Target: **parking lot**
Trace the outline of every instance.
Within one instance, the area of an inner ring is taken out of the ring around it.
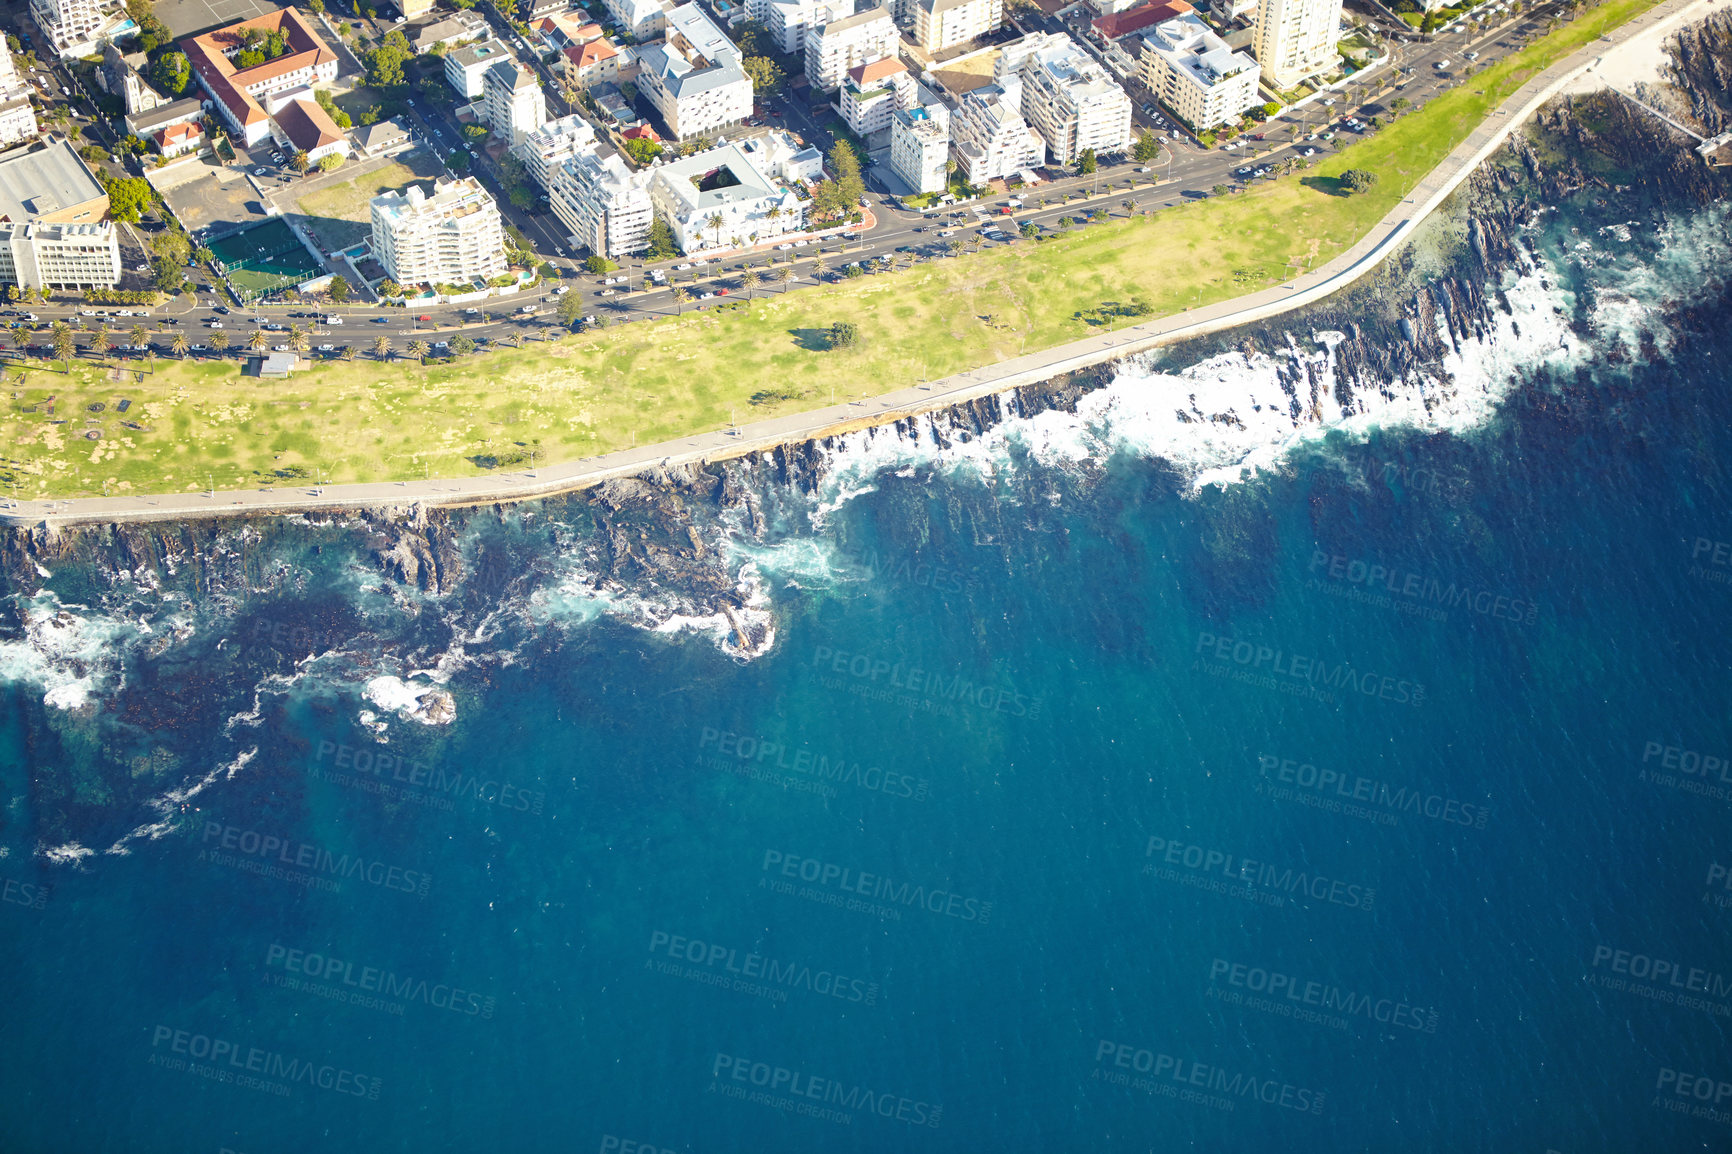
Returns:
[[[216,236],[259,220],[265,215],[257,192],[239,169],[220,165],[207,158],[199,163],[187,165],[175,172],[172,186],[161,188],[164,199],[188,231],[204,229]]]

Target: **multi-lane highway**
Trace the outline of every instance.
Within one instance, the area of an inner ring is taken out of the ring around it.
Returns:
[[[578,276],[569,259],[559,261],[568,291],[582,295],[580,315],[622,322],[725,304],[742,297],[784,293],[846,275],[846,265],[858,261],[869,276],[919,260],[967,259],[956,247],[1022,242],[1019,231],[1031,224],[1043,232],[1087,225],[1091,213],[1114,217],[1162,209],[1256,179],[1245,170],[1266,170],[1275,180],[1289,161],[1303,162],[1333,145],[1320,134],[1334,131],[1340,144],[1354,137],[1340,125],[1348,117],[1388,116],[1397,96],[1417,107],[1530,40],[1554,17],[1556,5],[1546,5],[1473,36],[1457,33],[1395,46],[1395,59],[1379,74],[1351,87],[1355,99],[1314,106],[1266,125],[1262,142],[1248,139],[1238,148],[1205,150],[1189,139],[1163,140],[1161,156],[1145,165],[1121,158],[1104,161],[1092,176],[1067,175],[1019,193],[1023,204],[1011,210],[1006,195],[926,213],[904,210],[891,197],[872,192],[870,225],[848,242],[832,239],[795,248],[766,248],[698,263],[687,259],[661,262],[628,261],[609,286],[602,277]],[[309,326],[312,352],[370,354],[377,336],[387,336],[395,353],[404,353],[411,340],[442,341],[458,331],[481,343],[547,335],[560,326],[555,294],[536,300],[539,316],[524,317],[505,311],[521,307],[521,298],[478,313],[455,306],[428,306],[406,313],[360,304],[346,306],[341,327],[327,327],[304,305],[268,306],[218,317],[208,296],[177,298],[141,317],[120,317],[115,309],[56,303],[29,306],[36,319],[4,318],[16,328],[0,335],[0,345],[45,354],[53,344],[49,328],[56,319],[75,323],[74,344],[88,350],[95,325],[107,324],[114,345],[129,344],[131,327],[144,322],[157,355],[167,354],[178,329],[190,344],[209,344],[210,321],[222,321],[232,357],[246,352],[253,330],[264,323],[286,326],[269,334],[272,347],[287,342],[287,325]],[[560,256],[556,222],[530,216],[530,239]],[[450,127],[416,108],[410,117],[425,140],[440,140]],[[748,267],[756,269],[763,282],[749,289],[741,278]],[[649,280],[651,271],[660,271],[673,282],[661,287]],[[997,226],[1008,239],[988,239],[982,231]],[[690,302],[675,300],[675,285],[690,293]],[[793,274],[789,282],[773,279],[784,268]]]

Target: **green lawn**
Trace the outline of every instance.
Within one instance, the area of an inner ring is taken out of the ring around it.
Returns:
[[[1281,279],[1293,260],[1320,264],[1353,244],[1500,101],[1538,70],[1651,5],[1654,0],[1614,0],[1381,131],[1330,156],[1300,178],[1170,209],[1152,218],[1119,218],[1069,235],[783,295],[771,289],[745,309],[699,312],[496,352],[437,368],[375,362],[369,351],[379,328],[404,350],[396,325],[353,328],[343,335],[362,351],[352,363],[331,362],[279,383],[240,378],[233,365],[164,362],[140,381],[85,361],[66,376],[36,360],[0,413],[0,433],[11,448],[0,473],[20,496],[185,490],[258,485],[282,473],[318,470],[335,482],[483,472],[470,458],[506,456],[534,444],[544,460],[567,459],[685,435],[845,398],[873,395],[1075,339],[1093,330],[1103,305],[1143,298],[1159,316],[1263,288]],[[1350,167],[1375,169],[1383,177],[1374,191],[1347,199],[1335,193],[1333,177]],[[823,352],[816,333],[843,318],[860,326],[860,345],[845,352]],[[1095,203],[1121,213],[1118,194]],[[114,412],[120,398],[134,402],[127,415]]]

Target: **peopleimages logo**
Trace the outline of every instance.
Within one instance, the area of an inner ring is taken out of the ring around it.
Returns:
[[[1727,866],[1716,861],[1709,864],[1706,881],[1707,888],[1703,899],[1704,903],[1714,905],[1721,909],[1732,908],[1732,873]],[[1714,892],[1716,888],[1724,892],[1718,893]]]
[[[1531,601],[1483,589],[1478,589],[1391,567],[1375,562],[1314,549],[1309,563],[1310,587],[1333,594],[1349,594],[1369,604],[1439,621],[1447,619],[1447,610],[1463,608],[1481,616],[1523,624],[1533,624],[1540,607]]]
[[[469,798],[478,803],[508,810],[541,815],[545,801],[545,792],[530,790],[502,780],[430,767],[421,762],[366,748],[359,749],[322,739],[315,757],[321,767],[314,774],[343,785],[358,785],[371,791],[400,796],[405,792],[392,786],[407,786],[418,791],[425,791],[444,799]],[[327,757],[332,758],[332,770],[322,769]]]
[[[1662,1066],[1658,1072],[1655,1085],[1653,1105],[1667,1111],[1724,1125],[1732,1125],[1732,1080],[1705,1075],[1697,1075]]]
[[[1365,1021],[1417,1033],[1436,1034],[1441,1016],[1435,1007],[1417,1006],[1403,1000],[1365,994],[1271,969],[1244,964],[1217,957],[1211,961],[1209,980],[1212,988],[1222,987],[1258,998],[1277,1000],[1296,1009],[1301,1008],[1325,1015]]]
[[[948,675],[914,665],[821,645],[814,649],[813,668],[821,675],[828,673],[838,677],[822,682],[829,688],[841,687],[840,676],[847,676],[859,684],[849,692],[870,688],[881,693],[861,692],[856,695],[886,700],[899,700],[924,707],[960,703],[991,712],[1032,719],[1038,717],[1042,699],[1030,697],[1009,686],[977,682],[959,671]]]
[[[1200,630],[1195,647],[1197,665],[1204,673],[1329,703],[1335,702],[1334,691],[1415,706],[1425,703],[1425,688],[1419,681],[1391,675],[1357,671],[1347,662],[1332,664],[1321,658],[1287,652],[1281,649]]]
[[[684,963],[690,968],[677,976],[711,978],[710,984],[727,984],[739,992],[756,993],[771,991],[782,992],[796,990],[866,1006],[876,1005],[879,987],[877,982],[752,952],[742,954],[737,948],[658,930],[652,932],[648,947],[654,961],[660,965],[662,956],[676,963]]]
[[[1156,1082],[1170,1084],[1171,1088],[1218,1096],[1227,1103],[1251,1101],[1313,1115],[1323,1114],[1327,1094],[1276,1079],[1233,1072],[1224,1067],[1201,1063],[1132,1044],[1102,1038],[1097,1044],[1095,1079],[1152,1091]],[[1129,1078],[1132,1073],[1147,1076],[1148,1085],[1141,1085]],[[1217,1105],[1205,1100],[1200,1104]]]
[[[930,786],[926,779],[851,760],[843,752],[816,753],[804,748],[791,748],[783,741],[706,726],[701,731],[699,751],[713,750],[716,757],[757,770],[791,773],[821,785],[847,785],[895,798],[926,800]]]
[[[159,1024],[153,1031],[151,1064],[215,1080],[286,1096],[293,1085],[298,1084],[338,1094],[377,1101],[383,1081],[331,1063],[311,1061],[280,1052]]]
[[[811,1075],[790,1068],[717,1052],[712,1066],[712,1092],[716,1092],[847,1124],[851,1119],[851,1112],[858,1111],[914,1126],[939,1127],[942,1117],[942,1106],[903,1095],[879,1092],[865,1086]],[[758,1093],[752,1094],[744,1088],[753,1087]]]
[[[766,850],[760,869],[786,879],[793,879],[839,895],[850,895],[893,908],[919,908],[934,914],[985,925],[990,919],[993,904],[944,889],[905,881],[897,882],[885,876],[776,850]]]
[[[289,988],[303,988],[318,995],[335,994],[334,1000],[363,1005],[382,999],[386,1004],[381,1007],[401,1013],[401,1004],[415,1002],[462,1016],[491,1020],[496,1008],[496,998],[447,984],[401,976],[388,969],[358,964],[315,951],[309,951],[272,944],[267,948],[266,967],[309,981],[310,987],[297,983]]]
[[[207,820],[204,830],[199,860],[290,881],[336,893],[342,880],[359,880],[378,887],[425,897],[430,886],[431,874],[345,853],[341,855],[311,844]]]
[[[1732,979],[1717,971],[1683,965],[1676,960],[1599,945],[1594,949],[1588,983],[1603,989],[1621,991],[1661,1003],[1704,1012],[1716,1017],[1732,1017],[1732,1005],[1723,1000],[1732,995]]]
[[[1285,895],[1289,898],[1308,897],[1317,901],[1365,911],[1372,910],[1377,892],[1375,888],[1289,867],[1284,867],[1212,848],[1157,836],[1149,836],[1145,853],[1151,860],[1143,872],[1156,874],[1166,880],[1175,880],[1175,866],[1201,878],[1215,879],[1275,895]],[[1279,899],[1264,904],[1282,904]],[[1163,874],[1156,864],[1167,867]]]
[[[1361,776],[1350,776],[1336,769],[1321,769],[1314,764],[1266,754],[1258,754],[1260,778],[1272,785],[1286,787],[1295,794],[1308,794],[1351,803],[1358,803],[1394,814],[1421,816],[1449,824],[1484,830],[1489,817],[1489,808],[1483,804],[1470,803]]]
[[[1695,539],[1691,551],[1691,563],[1689,574],[1697,579],[1717,584],[1732,584],[1732,543],[1699,536]]]
[[[7,904],[17,905],[39,911],[44,909],[49,895],[48,888],[39,884],[20,881],[8,877],[0,879],[0,900]]]

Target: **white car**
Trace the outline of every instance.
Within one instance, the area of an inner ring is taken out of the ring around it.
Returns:
[[[705,300],[712,299],[716,295],[712,292],[705,292],[700,295],[699,300]]]
[[[688,263],[680,263],[675,266],[675,271],[684,271],[689,270],[692,266]]]
[[[479,310],[472,307],[468,307],[463,310],[465,315],[473,316],[479,314]]]
[[[794,246],[790,243],[783,243],[776,246],[778,251],[784,251],[791,250]]]
[[[325,343],[318,346],[319,351],[324,352],[329,352],[334,351],[335,347],[334,344]]]
[[[333,316],[327,318],[326,322],[328,326],[341,326],[344,322],[342,317]]]
[[[98,315],[94,310],[81,310],[78,315],[88,317]]]
[[[223,329],[225,326],[223,322],[219,321],[212,321],[209,325],[210,328],[214,330],[219,329]]]
[[[289,352],[291,347],[286,344],[279,344],[274,346],[273,347],[273,351],[280,352]]]
[[[116,316],[123,317],[129,317],[134,315],[133,310],[120,310],[115,313]]]
[[[569,286],[562,286],[557,287],[554,291],[554,296],[562,295],[567,293],[570,291]]]
[[[795,248],[806,248],[809,242],[805,240],[799,240],[793,243]]]

